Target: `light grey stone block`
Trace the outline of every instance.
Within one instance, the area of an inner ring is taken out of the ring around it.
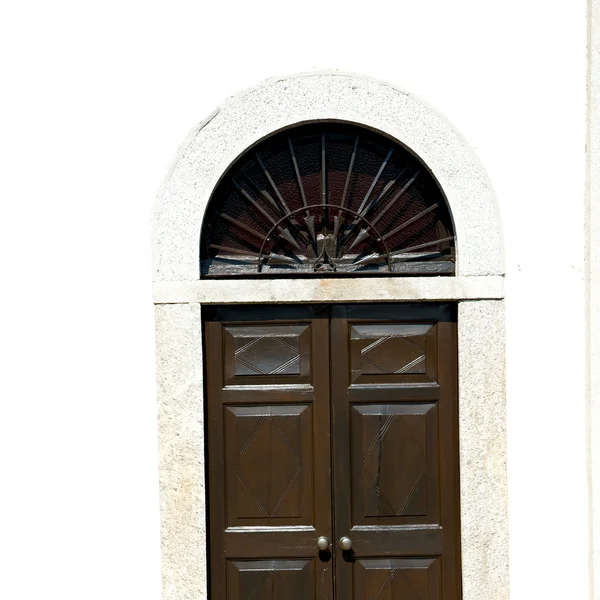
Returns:
[[[170,305],[157,305],[155,311],[158,402],[159,464],[163,600],[202,600],[206,598],[206,584],[207,580],[204,451],[203,397],[200,304],[174,304]]]
[[[506,452],[505,356],[504,307],[503,301],[486,300],[460,302],[458,313],[459,379],[459,427],[463,596],[465,600],[505,600],[509,599],[508,544],[508,494]]]
[[[420,301],[453,300],[491,298],[496,299],[504,297],[504,278],[499,276],[479,277],[399,277],[377,278],[319,279],[209,280],[209,279],[191,282],[154,282],[154,303],[199,302],[203,304],[224,303],[260,303],[273,302],[280,303],[353,302]]]

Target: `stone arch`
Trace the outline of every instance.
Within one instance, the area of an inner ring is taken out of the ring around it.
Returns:
[[[155,207],[153,240],[154,276],[156,281],[194,281],[199,279],[199,238],[204,216],[211,194],[227,169],[240,155],[266,137],[282,129],[305,122],[333,120],[347,121],[380,131],[407,147],[427,165],[443,189],[452,213],[456,236],[456,275],[462,276],[502,275],[504,271],[500,218],[492,189],[483,168],[474,153],[458,133],[436,112],[415,97],[386,83],[342,73],[316,73],[269,80],[228,100],[192,133],[182,148],[161,190]]]
[[[202,304],[447,301],[458,302],[458,382],[462,564],[462,591],[464,600],[475,600],[485,597],[508,600],[508,557],[503,260],[501,225],[492,189],[479,160],[458,133],[434,110],[407,93],[380,81],[335,72],[307,74],[269,80],[228,100],[190,135],[181,149],[157,198],[153,222],[154,297],[156,307],[163,592],[164,600],[207,600],[207,575],[204,460],[204,414]],[[205,212],[214,189],[237,157],[271,134],[297,124],[326,120],[346,121],[382,132],[407,147],[426,164],[444,192],[452,214],[456,241],[456,277],[418,277],[323,279],[200,280],[200,238]]]

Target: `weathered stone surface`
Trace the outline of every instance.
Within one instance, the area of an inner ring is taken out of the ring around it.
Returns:
[[[154,287],[154,302],[159,303],[180,303],[184,302],[209,303],[262,303],[266,302],[283,303],[340,302],[375,302],[480,299],[484,298],[499,299],[504,297],[504,278],[499,276],[480,277],[405,277],[329,279],[202,280],[191,282],[155,282]]]
[[[314,120],[333,119],[358,123],[384,132],[410,148],[429,166],[447,196],[455,225],[458,275],[503,275],[500,221],[491,187],[477,158],[459,134],[437,113],[418,99],[386,83],[367,78],[335,72],[308,74],[269,80],[227,101],[203,124],[182,149],[159,195],[155,209],[154,250],[154,277],[156,281],[193,281],[199,278],[199,239],[204,212],[212,192],[225,170],[246,149],[273,132],[297,123]]]
[[[200,305],[195,304],[156,305],[156,339],[158,403],[159,462],[161,526],[163,600],[201,600],[206,598],[206,539],[202,365]]]
[[[458,322],[459,354],[459,425],[463,594],[464,600],[477,600],[484,599],[505,600],[509,599],[508,574],[508,490],[506,454],[505,350],[504,337],[504,302],[492,301],[459,302]]]

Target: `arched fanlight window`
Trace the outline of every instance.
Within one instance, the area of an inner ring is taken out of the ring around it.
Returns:
[[[210,277],[235,276],[373,274],[412,275],[454,275],[454,236],[450,214],[443,192],[425,165],[405,147],[379,133],[351,124],[324,122],[297,126],[270,136],[241,156],[229,169],[213,193],[204,222],[201,240],[201,274]]]

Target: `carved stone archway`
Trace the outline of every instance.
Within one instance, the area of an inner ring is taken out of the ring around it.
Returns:
[[[198,600],[206,598],[206,521],[205,516],[201,304],[406,301],[450,300],[458,302],[460,459],[463,599],[472,600],[488,597],[500,600],[508,599],[508,552],[504,338],[503,265],[500,224],[491,187],[477,158],[460,136],[440,115],[411,95],[385,83],[341,73],[315,73],[268,81],[227,101],[192,133],[181,149],[160,192],[154,214],[154,266],[157,339],[163,593],[165,600]],[[426,165],[443,191],[451,211],[456,239],[456,277],[389,277],[330,279],[201,279],[199,248],[203,221],[212,193],[237,158],[269,135],[300,123],[342,121],[379,131],[406,147]]]

